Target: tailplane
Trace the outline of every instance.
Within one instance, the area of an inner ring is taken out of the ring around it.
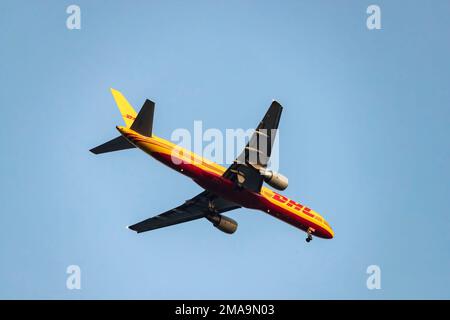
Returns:
[[[152,135],[153,117],[154,113],[155,103],[149,100],[146,100],[139,113],[130,128],[132,130],[144,136],[151,137]]]
[[[116,151],[128,149],[135,148],[135,146],[129,142],[126,138],[122,136],[119,136],[109,141],[90,150],[91,152],[95,154],[99,154]]]
[[[144,136],[151,137],[152,133],[153,119],[155,103],[147,99],[138,114],[136,112],[130,104],[122,94],[123,93],[111,88],[111,92],[124,120],[126,127]],[[128,141],[125,137],[119,136],[109,141],[90,150],[93,154],[98,154],[134,148],[136,147]]]

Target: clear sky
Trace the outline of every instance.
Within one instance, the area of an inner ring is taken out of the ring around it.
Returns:
[[[78,1],[2,1],[0,7],[0,104],[3,118],[1,132],[0,298],[150,298],[226,298],[302,299],[317,298],[450,298],[450,87],[450,1],[132,1]],[[138,110],[146,98],[156,101],[154,133],[167,139],[176,128],[192,129],[195,120],[203,120],[203,128],[255,128],[274,97],[285,107],[280,126],[280,171],[290,178],[290,185],[284,194],[315,209],[329,221],[336,234],[333,240],[317,239],[306,245],[304,233],[261,212],[239,209],[228,214],[240,223],[238,230],[232,237],[213,228],[208,221],[198,221],[138,235],[124,227],[172,208],[202,191],[196,184],[134,149],[95,157],[87,150],[117,135],[114,126],[123,123],[109,91],[110,86],[122,91]],[[382,30],[366,29],[367,7],[373,3],[380,5]],[[75,264],[81,267],[81,290],[66,289],[66,267]],[[81,7],[81,30],[66,29],[67,6],[74,3]],[[366,289],[366,267],[377,264],[381,269],[381,290]]]

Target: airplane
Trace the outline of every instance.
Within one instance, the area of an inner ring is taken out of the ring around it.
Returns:
[[[264,117],[255,130],[243,151],[227,169],[222,166],[153,134],[153,120],[155,103],[147,99],[138,114],[133,108],[121,92],[111,88],[111,92],[125,123],[125,126],[116,126],[119,136],[90,150],[93,154],[98,154],[127,149],[138,148],[165,165],[190,178],[201,187],[204,191],[175,208],[130,226],[128,228],[139,233],[204,218],[210,221],[216,228],[228,234],[233,234],[237,229],[238,223],[222,213],[243,207],[262,211],[306,232],[306,242],[310,242],[314,236],[326,239],[334,238],[334,232],[329,223],[319,214],[308,207],[286,197],[264,186],[264,182],[278,190],[284,190],[288,185],[288,178],[267,168],[283,108],[277,101],[273,101]]]

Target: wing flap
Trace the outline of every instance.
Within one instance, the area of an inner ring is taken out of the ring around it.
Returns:
[[[213,206],[213,211],[216,213],[220,213],[241,207],[234,203],[217,196],[207,191],[204,191],[195,197],[187,201],[183,204],[175,208],[154,217],[147,219],[128,227],[130,229],[139,233],[161,228],[203,218],[210,214]]]
[[[253,191],[259,192],[265,179],[259,173],[258,169],[267,167],[272,151],[273,146],[276,136],[283,107],[277,101],[273,101],[266,113],[264,117],[258,125],[245,148],[230,167],[225,172],[222,176],[237,183],[238,185]]]
[[[154,217],[145,220],[129,227],[130,229],[139,233],[148,231],[177,224],[194,220],[205,217],[205,213],[201,211],[194,212],[192,211],[170,210],[166,212]]]

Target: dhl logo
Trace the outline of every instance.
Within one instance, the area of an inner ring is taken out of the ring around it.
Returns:
[[[274,199],[281,203],[282,203],[289,207],[293,207],[296,210],[302,212],[307,215],[313,218],[315,217],[315,215],[311,213],[311,209],[300,204],[286,197],[276,193],[273,193],[275,194],[271,197]]]
[[[126,118],[131,120],[135,120],[135,117],[131,116],[133,115],[126,114],[125,116]]]

